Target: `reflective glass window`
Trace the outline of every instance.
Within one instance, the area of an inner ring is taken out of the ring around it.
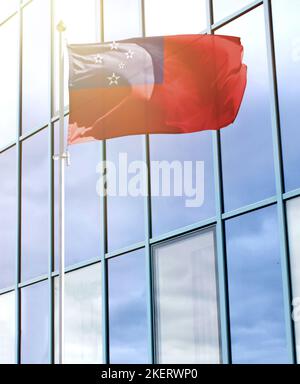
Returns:
[[[219,21],[219,20],[231,15],[233,13],[238,11],[252,2],[252,0],[213,0],[213,5],[214,21]]]
[[[101,266],[99,263],[94,265],[74,271],[65,275],[65,358],[64,363],[69,364],[102,364],[102,335],[101,331],[102,317],[102,311],[101,302],[102,298],[101,285]],[[56,361],[58,361],[58,282],[58,278],[55,281],[55,311],[56,337],[55,341]]]
[[[16,319],[15,312],[15,292],[11,292],[11,293],[0,295],[0,364],[14,364],[15,360],[15,323]]]
[[[0,22],[4,21],[5,19],[14,13],[17,9],[18,4],[18,0],[1,0],[0,15]]]
[[[299,106],[300,90],[300,25],[299,21],[300,7],[300,0],[291,0],[287,2],[279,0],[272,0],[275,41],[277,73],[278,77],[279,101],[281,124],[283,157],[284,163],[285,187],[287,191],[293,190],[300,187],[300,174],[299,170],[300,156]]]
[[[190,33],[199,33],[206,28],[207,24],[206,9],[206,0],[162,0],[164,1],[156,0],[145,0],[146,30],[147,36],[164,35],[172,35]]]
[[[101,145],[99,141],[95,141],[77,145],[73,145],[69,147],[70,159],[71,161],[70,166],[65,168],[65,219],[66,265],[73,265],[85,261],[100,257],[101,234],[100,198],[97,192],[97,184],[99,176],[97,173],[97,166],[101,158]],[[55,171],[55,263],[55,267],[58,268],[58,173],[58,164],[56,160],[54,163]],[[58,153],[59,145],[59,125],[55,124],[55,152]],[[67,128],[67,118],[66,120],[66,130]]]
[[[276,205],[240,217],[229,220],[226,224],[226,239],[229,291],[229,298],[231,333],[232,353],[233,363],[244,363],[248,364],[263,363],[288,363],[287,343],[285,329],[282,278],[279,238]]]
[[[49,166],[48,139],[48,129],[44,129],[33,136],[22,142],[22,281],[47,273],[48,269],[49,235]]]
[[[235,123],[221,131],[221,141],[225,210],[233,210],[275,195],[275,178],[273,157],[270,98],[265,29],[263,8],[260,7],[243,16],[217,31],[217,33],[241,37],[244,48],[244,61],[248,67],[248,82],[243,102]]]
[[[295,328],[296,343],[297,351],[298,362],[300,363],[300,198],[299,198],[288,201],[287,206],[288,226],[289,238],[290,256],[290,260],[292,280],[292,284],[293,302],[294,308],[293,317]]]
[[[21,294],[21,360],[22,364],[47,364],[49,361],[49,286],[47,281],[41,283],[35,284],[22,289]]]
[[[107,141],[107,157],[108,163],[107,184],[108,188],[107,209],[108,231],[108,249],[112,250],[124,247],[144,240],[144,199],[142,185],[146,175],[144,170],[137,162],[143,161],[143,136],[132,136],[119,138]],[[112,170],[109,169],[112,165]]]
[[[0,46],[5,58],[0,60],[0,109],[0,149],[16,140],[16,134],[18,123],[18,44],[18,18],[15,16],[0,27]]]
[[[0,154],[0,173],[1,177],[0,190],[0,251],[1,249],[0,258],[0,289],[14,285],[15,279],[16,244],[17,238],[17,185],[16,162],[16,150],[14,146],[13,148],[6,151]]]
[[[146,271],[144,250],[140,250],[118,257],[109,260],[108,266],[109,276],[109,308],[110,330],[110,361],[112,364],[116,363],[129,364],[148,363],[147,342],[147,318],[146,295]]]
[[[34,129],[40,128],[48,123],[50,106],[49,100],[50,68],[50,0],[34,0],[23,9],[23,59],[22,66],[23,74],[22,79],[23,83],[22,90],[23,94],[22,99],[23,104],[22,111],[23,115],[22,120],[22,133],[25,134]]]
[[[215,194],[214,185],[213,162],[212,133],[208,131],[204,132],[180,135],[152,135],[150,139],[151,175],[152,209],[152,231],[154,236],[210,218],[215,215]]]
[[[174,240],[155,247],[153,252],[154,264],[154,291],[156,335],[157,359],[159,363],[220,363],[220,343],[217,282],[214,237],[214,230],[208,230]]]
[[[132,37],[137,37],[141,35],[141,0],[104,0],[104,27],[105,41],[108,41],[124,39]]]

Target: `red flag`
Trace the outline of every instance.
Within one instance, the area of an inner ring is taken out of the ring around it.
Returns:
[[[102,44],[74,45],[69,46],[70,67],[70,79],[69,83],[70,95],[69,145],[95,139],[99,140],[128,135],[162,133],[186,133],[205,130],[218,130],[234,122],[240,107],[246,85],[247,68],[242,62],[243,48],[238,37],[210,35],[181,35],[177,36],[155,37],[125,40],[118,42]]]

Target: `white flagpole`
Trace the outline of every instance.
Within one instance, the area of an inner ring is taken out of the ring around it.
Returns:
[[[59,218],[58,229],[59,234],[58,238],[59,252],[59,325],[58,329],[59,335],[59,346],[58,351],[59,355],[58,358],[59,364],[63,364],[64,360],[64,310],[65,266],[65,164],[66,156],[64,139],[65,141],[64,128],[64,47],[64,42],[63,35],[66,29],[64,24],[61,20],[57,26],[57,30],[59,33],[59,152],[58,157],[59,165],[58,169],[59,177],[59,210],[58,214]]]

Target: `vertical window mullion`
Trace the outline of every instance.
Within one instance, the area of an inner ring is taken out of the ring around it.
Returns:
[[[280,128],[280,118],[276,64],[273,29],[272,8],[270,0],[264,0],[263,4],[265,15],[265,21],[267,44],[267,56],[270,82],[271,98],[272,127],[273,145],[274,161],[276,185],[277,204],[279,231],[279,236],[281,256],[283,288],[284,310],[289,357],[291,363],[296,363],[296,348],[295,343],[294,328],[291,315],[292,309],[291,276],[290,269],[287,234],[286,209],[283,198],[284,188],[284,179],[282,159],[282,150]]]
[[[216,213],[217,220],[215,238],[216,236],[216,248],[217,266],[218,280],[219,302],[220,320],[221,342],[222,364],[231,364],[231,353],[230,330],[229,308],[228,287],[228,281],[226,259],[224,222],[222,218],[223,208],[223,200],[222,173],[221,144],[220,132],[216,131],[212,132],[213,138],[214,169],[215,189]],[[213,9],[213,0],[207,0],[207,16],[208,24],[207,26],[209,35],[213,33],[212,26],[214,22]]]
[[[108,252],[107,245],[107,199],[104,195],[100,197],[101,203],[100,202],[101,212],[100,211],[101,219],[101,233],[102,237],[101,256],[101,265],[102,287],[102,336],[103,344],[102,342],[103,352],[103,364],[109,364],[109,320],[108,316],[109,311],[108,290],[108,272],[106,256],[107,250]],[[100,40],[102,43],[105,41],[104,24],[104,0],[100,0]],[[106,142],[104,139],[101,143],[101,162],[106,162]]]
[[[18,81],[19,89],[18,98],[18,126],[16,135],[17,169],[17,205],[16,209],[17,219],[17,236],[16,240],[17,244],[16,251],[16,272],[15,289],[16,293],[15,297],[16,303],[16,351],[16,364],[20,364],[21,360],[21,291],[19,287],[21,272],[21,179],[22,175],[21,166],[22,159],[21,148],[21,143],[20,139],[22,130],[22,4],[21,0],[19,0],[18,8],[19,28],[19,43],[18,52],[19,56]]]

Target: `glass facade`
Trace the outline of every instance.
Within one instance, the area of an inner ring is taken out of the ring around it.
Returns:
[[[155,246],[153,254],[154,262],[154,290],[156,333],[156,347],[157,361],[161,363],[220,363],[219,317],[217,283],[217,273],[215,253],[214,230],[208,230],[166,242]]]
[[[74,364],[82,364],[86,363],[95,364],[100,364],[102,361],[102,344],[101,325],[102,321],[101,298],[101,267],[99,263],[94,265],[71,272],[66,274],[65,287],[65,363]],[[55,282],[55,331],[56,341],[58,340],[58,280],[56,277]],[[55,356],[57,357],[58,353],[57,348],[59,342],[55,342],[56,347]]]
[[[0,47],[9,60],[0,60],[0,363],[57,363],[58,199],[57,164],[53,157],[58,147],[58,34],[55,28],[61,18],[67,26],[68,43],[84,43],[115,40],[129,37],[197,33],[214,33],[240,36],[245,49],[244,60],[248,67],[248,85],[236,123],[220,132],[207,131],[185,135],[159,135],[126,137],[71,146],[71,167],[66,168],[66,239],[65,360],[69,363],[267,363],[295,363],[300,356],[299,241],[300,212],[299,133],[297,119],[300,80],[299,1],[267,0],[260,1],[186,0],[40,0],[22,1],[2,0],[0,7]],[[142,160],[175,162],[202,161],[204,165],[204,204],[198,208],[186,208],[182,196],[157,197],[154,170],[149,166],[148,183],[149,197],[99,197],[95,191],[99,177],[96,166],[101,159],[111,161],[119,172],[119,153],[126,153],[128,162]],[[66,58],[65,111],[68,120],[67,62]]]
[[[295,322],[296,348],[298,361],[300,364],[300,256],[299,258],[300,250],[300,198],[295,198],[287,202],[288,225],[289,233],[289,243],[290,247],[291,267],[292,280],[293,310],[293,318]]]

